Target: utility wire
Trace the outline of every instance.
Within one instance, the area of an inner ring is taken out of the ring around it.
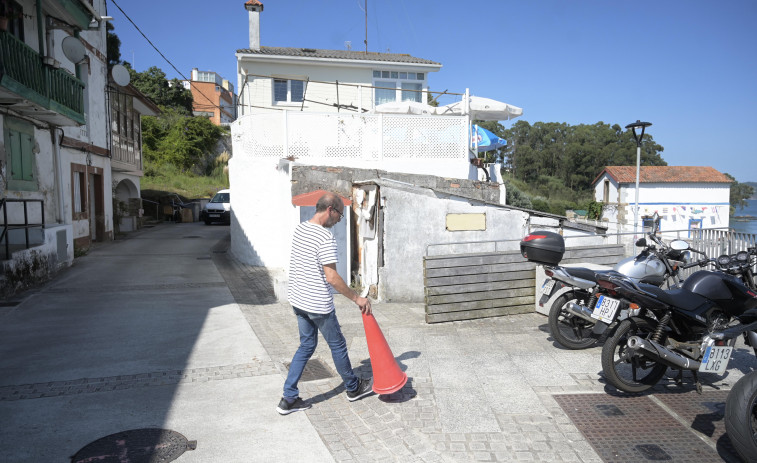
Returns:
[[[187,78],[182,72],[178,70],[174,64],[164,55],[142,31],[130,17],[124,11],[118,4],[115,0],[110,0],[121,12],[124,16],[135,28],[145,39],[160,55],[180,76],[190,83],[190,86],[192,86],[192,80]],[[210,102],[210,106],[212,106],[221,110],[225,111],[225,109],[218,105],[214,104],[210,98],[205,94],[195,85],[195,89]]]

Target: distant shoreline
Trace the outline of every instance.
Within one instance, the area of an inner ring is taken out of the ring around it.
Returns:
[[[733,216],[732,215],[731,220],[738,221],[750,221],[757,220],[757,216],[746,215],[742,215],[744,216]]]

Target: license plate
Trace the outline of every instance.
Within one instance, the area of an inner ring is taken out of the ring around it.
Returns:
[[[209,217],[217,218],[220,217],[220,214],[209,214]]]
[[[545,295],[550,295],[556,281],[550,278],[546,278],[544,282],[541,289],[541,293]]]
[[[733,350],[733,346],[709,346],[706,350],[698,371],[702,372],[715,373],[721,375],[725,372],[728,363]]]
[[[596,305],[592,313],[591,317],[610,324],[614,321],[615,315],[620,304],[619,300],[602,295],[598,300]]]

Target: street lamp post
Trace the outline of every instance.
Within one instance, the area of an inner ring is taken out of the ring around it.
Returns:
[[[640,167],[641,143],[645,132],[645,128],[651,126],[652,124],[648,122],[643,122],[638,120],[634,123],[629,124],[624,128],[628,129],[632,129],[632,132],[637,145],[636,173],[635,192],[634,224],[634,234],[637,235],[638,225],[639,208],[638,204],[639,198],[639,185]],[[637,134],[637,129],[640,128],[641,130],[640,134]]]

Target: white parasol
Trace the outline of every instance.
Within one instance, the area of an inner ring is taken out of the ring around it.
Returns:
[[[468,100],[468,113],[471,119],[477,120],[492,121],[510,120],[523,115],[523,109],[509,104],[492,99],[474,96],[470,96]],[[434,108],[437,115],[460,115],[464,114],[465,108],[465,100]]]

